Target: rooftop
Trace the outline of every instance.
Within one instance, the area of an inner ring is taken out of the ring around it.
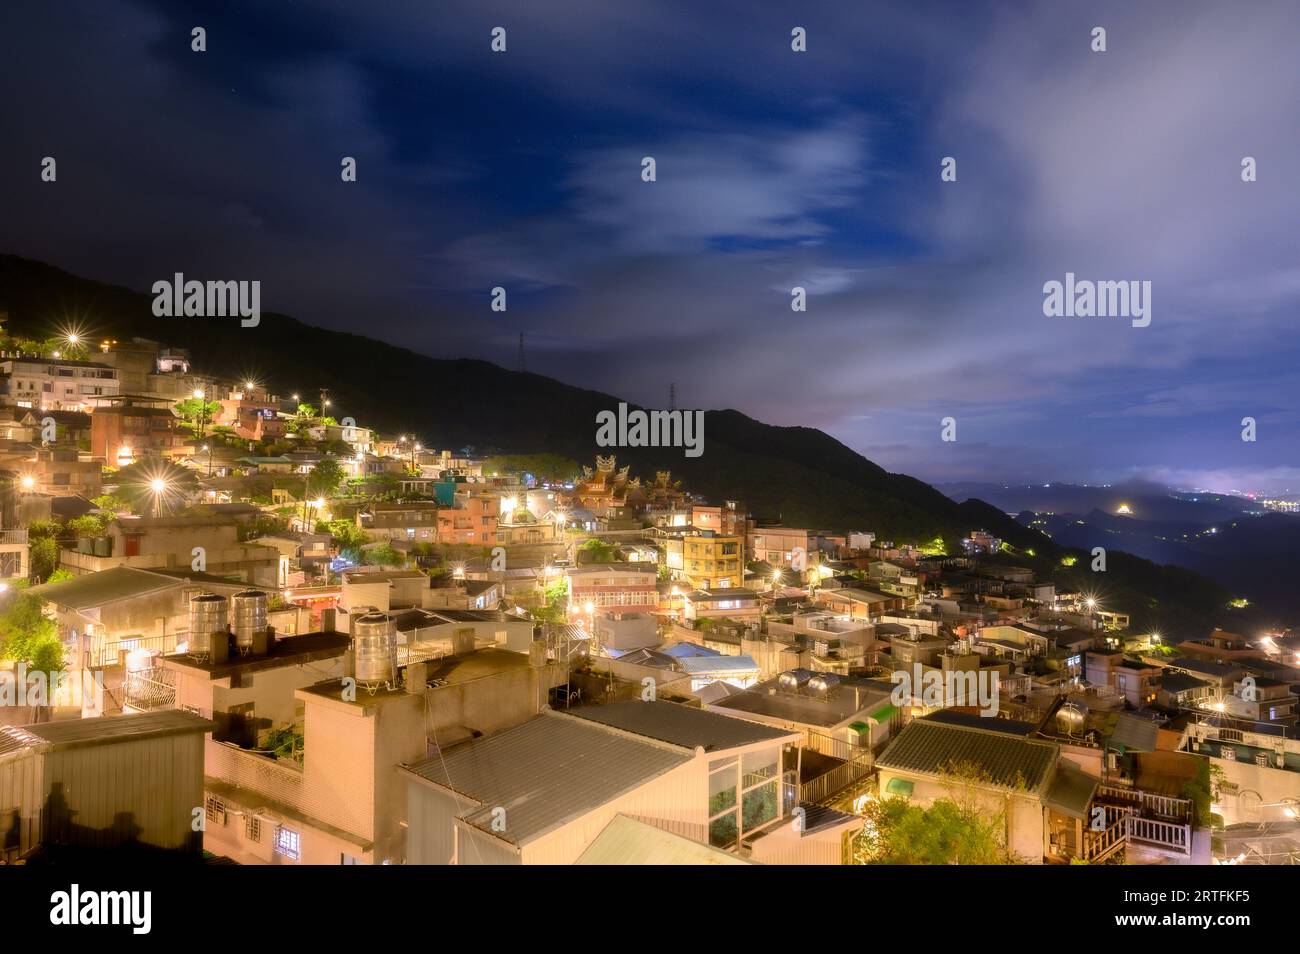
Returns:
[[[989,783],[1001,788],[1039,791],[1047,781],[1059,757],[1059,750],[1055,744],[1014,737],[1005,733],[921,719],[917,719],[905,727],[879,758],[878,765],[882,768],[933,776],[941,776],[970,767],[987,774]]]
[[[485,831],[491,831],[492,811],[499,807],[508,812],[508,829],[495,835],[519,847],[693,759],[691,753],[629,737],[592,722],[547,712],[504,732],[466,742],[405,769],[414,776],[447,788],[479,803],[462,815],[466,822]]]
[[[746,865],[751,863],[723,850],[697,842],[619,813],[574,863],[580,865]]]
[[[349,647],[351,639],[347,634],[331,632],[319,632],[276,639],[266,655],[234,656],[219,664],[198,660],[186,653],[178,653],[163,657],[168,664],[207,673],[210,679],[220,679],[238,673],[243,674],[295,665],[341,656]]]
[[[787,722],[825,727],[836,726],[860,712],[874,709],[889,699],[894,687],[887,681],[860,679],[842,679],[836,689],[825,696],[792,693],[779,688],[778,680],[773,678],[714,703],[717,707],[781,720]]]
[[[174,709],[147,713],[66,720],[0,729],[0,753],[20,747],[46,747],[58,750],[176,735],[206,733],[216,728],[216,723],[183,710]]]
[[[31,592],[54,604],[76,610],[94,609],[110,603],[139,597],[178,586],[177,579],[150,571],[126,566],[119,566],[105,570],[31,588]]]
[[[631,700],[567,710],[574,717],[689,749],[702,748],[708,753],[768,741],[786,739],[791,733],[758,723],[664,701],[646,702]]]

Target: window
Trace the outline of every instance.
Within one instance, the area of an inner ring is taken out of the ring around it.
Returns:
[[[205,801],[205,816],[207,821],[218,825],[224,827],[226,823],[226,806],[223,800],[215,796],[208,796]]]
[[[295,861],[300,860],[300,833],[282,826],[277,829],[274,847],[276,853]]]
[[[732,849],[748,834],[776,819],[781,813],[778,785],[780,770],[780,749],[774,748],[746,753],[743,758],[729,757],[710,763],[709,810],[709,841],[715,848]]]
[[[246,839],[255,843],[260,843],[261,837],[261,819],[250,812],[246,817]]]

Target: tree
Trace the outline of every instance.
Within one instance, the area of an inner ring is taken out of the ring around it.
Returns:
[[[309,475],[307,482],[308,494],[329,497],[336,492],[345,475],[341,465],[335,460],[331,458],[325,458],[315,465]]]
[[[68,532],[77,537],[99,538],[104,535],[106,527],[106,521],[102,518],[93,514],[86,514],[69,519],[66,525]]]
[[[568,591],[567,584],[563,578],[547,586],[543,592],[544,602],[542,606],[529,610],[534,620],[540,623],[560,624],[566,621],[567,615]]]
[[[212,401],[192,397],[179,401],[174,407],[176,414],[193,430],[195,434],[201,436],[204,426],[213,422],[216,416],[222,409],[220,402]]]
[[[116,494],[109,493],[95,497],[92,501],[99,509],[113,513],[129,513],[131,510],[131,503],[126,499]]]
[[[899,797],[869,801],[864,810],[866,824],[853,843],[854,860],[861,864],[926,864],[1001,865],[1017,863],[1017,858],[1006,843],[1006,810],[994,808],[988,774],[973,766],[953,766],[944,774],[949,797],[936,799],[926,808]]]
[[[379,546],[363,551],[364,562],[371,565],[403,567],[406,562],[406,557],[393,548],[388,542]]]
[[[17,663],[25,663],[29,671],[51,674],[64,670],[63,647],[59,639],[55,622],[43,615],[44,600],[32,592],[20,592],[13,597],[9,604],[0,614],[0,655]]]
[[[613,563],[619,551],[616,545],[594,538],[584,542],[579,548],[580,553],[586,556],[585,560],[580,558],[580,562],[593,563]]]
[[[60,555],[60,548],[56,539],[52,537],[40,537],[33,539],[29,537],[29,557],[32,576],[38,581],[49,580],[58,566]]]

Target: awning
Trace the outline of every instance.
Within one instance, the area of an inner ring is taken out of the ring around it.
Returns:
[[[1057,771],[1044,801],[1050,807],[1059,812],[1078,819],[1088,821],[1088,809],[1099,784],[1099,779],[1087,774],[1070,763],[1063,760],[1058,764]]]
[[[885,790],[889,794],[907,798],[911,796],[914,788],[913,782],[900,778],[896,777],[889,780]]]

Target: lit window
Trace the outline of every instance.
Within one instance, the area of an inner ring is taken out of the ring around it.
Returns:
[[[300,833],[281,826],[276,833],[274,849],[276,853],[295,861],[300,860]]]

